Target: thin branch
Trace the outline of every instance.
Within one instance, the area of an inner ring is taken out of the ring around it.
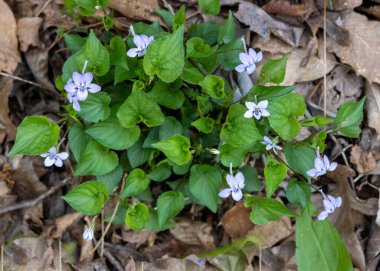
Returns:
[[[0,75],[5,76],[3,77],[8,77],[13,79],[16,80],[32,85],[38,87],[42,89],[48,90],[52,92],[54,91],[54,89],[48,88],[44,86],[39,84],[32,81],[27,80],[20,77],[3,72],[0,71]]]
[[[1,209],[0,210],[0,215],[17,210],[22,209],[29,208],[33,207],[43,200],[49,196],[53,194],[59,189],[65,185],[71,178],[66,178],[60,182],[55,185],[51,187],[45,192],[36,198],[32,200],[28,200],[5,207]]]

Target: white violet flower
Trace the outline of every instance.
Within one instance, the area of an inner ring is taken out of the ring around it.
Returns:
[[[44,165],[47,167],[49,167],[53,165],[53,164],[58,167],[62,167],[63,165],[63,160],[66,160],[69,156],[70,155],[66,152],[63,152],[57,153],[57,151],[56,147],[51,147],[48,152],[45,153],[40,155],[41,157],[46,158],[44,161]]]
[[[325,210],[321,212],[318,216],[318,220],[323,220],[330,214],[334,212],[334,210],[342,205],[342,198],[340,197],[334,198],[333,196],[329,195],[326,196],[322,190],[323,189],[319,190],[323,197],[323,203]]]
[[[72,94],[76,94],[77,99],[78,101],[82,101],[86,100],[88,96],[88,92],[93,93],[99,92],[102,88],[98,85],[93,83],[92,84],[93,76],[91,72],[84,73],[85,69],[87,65],[88,61],[85,61],[85,62],[84,66],[82,70],[82,74],[75,72],[72,74],[72,78],[68,81],[64,88],[67,92]]]
[[[244,45],[245,53],[241,53],[240,52],[239,57],[241,64],[235,67],[235,70],[240,73],[244,71],[245,71],[249,74],[251,74],[255,71],[256,67],[255,63],[261,61],[262,59],[262,53],[261,51],[256,53],[252,48],[249,48],[248,53],[246,47],[244,38],[242,38],[243,43]]]
[[[336,169],[337,165],[337,163],[335,162],[330,163],[330,162],[327,156],[325,155],[323,156],[323,160],[321,156],[320,157],[319,149],[318,147],[315,154],[317,155],[314,161],[314,168],[307,171],[307,175],[308,175],[311,177],[316,177],[321,176],[327,173],[327,171],[333,171]]]
[[[261,143],[265,145],[266,145],[266,150],[268,151],[272,149],[273,149],[273,150],[277,155],[276,149],[278,150],[282,150],[282,147],[279,146],[274,143],[269,137],[265,136],[264,135],[263,141]]]
[[[82,236],[84,240],[92,240],[94,236],[94,223],[91,223],[89,227],[86,226],[86,227],[85,231],[84,231]]]
[[[226,198],[230,196],[230,194],[232,194],[232,198],[236,201],[240,201],[242,199],[243,195],[241,189],[243,189],[245,185],[244,179],[244,175],[240,172],[238,172],[234,177],[232,170],[232,162],[230,165],[230,174],[227,174],[226,179],[228,184],[230,188],[226,188],[222,190],[219,194],[220,197]]]
[[[267,111],[268,101],[266,100],[262,100],[264,101],[260,101],[258,104],[251,102],[246,102],[245,105],[247,107],[248,111],[245,112],[244,117],[249,118],[255,117],[258,121],[261,117],[261,116],[266,117],[270,116],[270,114],[268,110]]]
[[[132,48],[127,51],[127,55],[132,58],[137,56],[140,57],[144,55],[145,55],[146,51],[147,48],[154,39],[154,35],[149,37],[143,34],[139,35],[137,35],[135,34],[133,26],[130,27],[130,32],[132,33],[133,37],[133,41],[137,48]]]

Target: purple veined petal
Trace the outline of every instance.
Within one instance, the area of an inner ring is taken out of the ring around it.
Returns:
[[[259,51],[256,55],[255,63],[256,62],[258,62],[262,60],[263,56],[261,51]]]
[[[240,172],[239,172],[235,175],[235,179],[237,183],[239,188],[241,189],[244,188],[245,184],[245,180],[244,175]]]
[[[101,89],[101,87],[99,85],[92,83],[87,86],[87,90],[91,93],[96,93],[100,91]]]
[[[239,72],[240,73],[245,71],[246,65],[242,64],[239,64],[239,65],[235,67],[235,71]]]
[[[148,39],[148,43],[147,45],[148,47],[153,40],[154,42],[154,36],[150,36]]]
[[[327,156],[325,155],[324,154],[323,159],[324,165],[326,169],[329,169],[330,167],[330,162]]]
[[[264,136],[263,138],[265,143],[266,142],[268,144],[272,144],[273,142],[272,141],[268,136]]]
[[[262,100],[264,101],[260,101],[257,105],[257,108],[262,109],[266,110],[264,109],[266,109],[268,105],[268,101],[266,100]]]
[[[231,195],[232,190],[229,188],[225,188],[227,189],[222,189],[224,190],[220,191],[218,195],[223,198],[225,198],[229,197],[230,193]]]
[[[64,87],[64,88],[66,91],[66,92],[70,93],[74,93],[78,90],[78,86],[72,83],[67,83]]]
[[[278,150],[282,150],[282,147],[275,144],[274,147]]]
[[[264,109],[260,109],[262,116],[266,117],[270,116],[270,112],[268,110]]]
[[[50,155],[47,151],[46,153],[41,154],[40,157],[45,158]]]
[[[145,44],[143,39],[142,39],[140,35],[135,35],[133,39],[134,44],[140,49],[145,48]]]
[[[58,167],[62,167],[63,165],[63,163],[61,159],[57,157],[55,159],[54,165]]]
[[[236,181],[234,176],[231,174],[227,174],[226,176],[226,180],[230,188],[232,188],[237,185],[237,181]]]
[[[79,101],[83,101],[87,99],[88,95],[88,91],[86,90],[80,90],[77,92],[77,96]]]
[[[54,146],[52,147],[48,150],[49,155],[50,154],[56,154],[57,152],[56,147]]]
[[[273,148],[272,144],[267,144],[266,147],[267,152],[268,151]]]
[[[149,37],[143,34],[139,36],[142,38],[140,39],[142,39],[144,44],[144,48],[147,48],[150,42],[149,41]]]
[[[331,166],[327,169],[330,171],[334,171],[337,167],[338,164],[335,162],[333,162],[329,165]]]
[[[253,63],[251,64],[250,65],[246,67],[246,71],[249,75],[253,73],[255,71],[256,67],[257,66]]]
[[[127,51],[127,56],[131,57],[132,58],[136,57],[140,51],[140,49],[138,48],[132,48]]]
[[[261,111],[259,110],[258,112],[254,111],[253,115],[258,121],[261,117]]]
[[[316,169],[320,172],[322,172],[324,170],[325,166],[323,161],[320,157],[316,157],[314,163],[315,169]]]
[[[318,170],[316,169],[311,169],[306,172],[308,176],[312,177],[316,177],[318,172]]]
[[[252,118],[254,114],[254,111],[249,109],[250,110],[248,110],[244,113],[244,117],[247,118]]]
[[[84,82],[83,78],[81,74],[77,72],[73,72],[72,77],[74,84],[78,86],[82,85]]]
[[[86,72],[88,73],[84,73],[83,76],[83,80],[85,85],[89,85],[92,81],[93,80],[93,76],[91,72]]]
[[[60,153],[59,153],[56,155],[59,159],[64,160],[66,160],[69,156],[70,155],[66,152],[62,152]]]
[[[242,199],[243,195],[241,190],[240,189],[236,191],[232,191],[232,198],[236,201],[240,201]]]
[[[73,103],[74,99],[74,96],[75,98],[76,94],[69,93],[67,94],[67,98],[69,102],[69,103]]]
[[[55,161],[55,158],[52,158],[50,155],[46,157],[44,161],[44,165],[47,167],[49,167],[53,165]]]
[[[254,50],[251,48],[249,48],[248,53],[251,59],[255,62],[257,57],[256,58],[256,54],[255,50]]]
[[[331,201],[327,199],[325,199],[324,198],[323,203],[325,210],[326,211],[329,213],[332,213],[334,211],[335,207]]]
[[[250,56],[248,55],[250,54],[244,53],[239,53],[239,58],[242,64],[245,64],[243,65],[248,66],[253,62]]]
[[[318,220],[325,220],[327,217],[329,213],[325,211],[322,211],[318,216]]]
[[[73,105],[74,111],[75,109],[78,113],[81,109],[80,104],[79,105],[78,101],[73,101]]]

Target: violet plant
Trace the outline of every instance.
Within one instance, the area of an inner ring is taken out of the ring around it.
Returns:
[[[325,149],[325,139],[329,133],[354,138],[359,137],[364,100],[342,104],[335,119],[318,116],[304,119],[306,104],[303,96],[293,92],[294,86],[280,86],[285,76],[287,57],[265,61],[261,52],[246,48],[245,40],[237,35],[237,28],[231,12],[223,24],[206,22],[192,25],[185,34],[186,17],[184,5],[175,15],[159,11],[169,31],[165,31],[157,22],[149,25],[139,22],[130,27],[130,32],[120,37],[111,31],[102,43],[91,29],[87,37],[64,33],[64,38],[72,54],[63,65],[63,74],[56,79],[56,86],[67,98],[69,103],[64,105],[65,115],[63,120],[68,130],[68,149],[72,155],[69,159],[75,166],[74,176],[93,176],[93,180],[74,187],[62,198],[75,210],[89,216],[99,215],[111,194],[120,200],[112,223],[125,225],[134,230],[148,229],[155,231],[162,231],[174,226],[173,218],[193,203],[201,205],[213,213],[232,196],[235,201],[244,200],[244,205],[252,208],[250,217],[253,223],[262,224],[279,219],[283,216],[293,217],[296,222],[297,261],[301,270],[352,270],[352,265],[341,238],[326,217],[343,203],[340,197],[324,196],[324,210],[318,215],[310,200],[311,193],[319,183],[311,184],[312,176],[316,178],[336,169],[337,165],[325,156],[321,157],[319,151]],[[28,116],[19,126],[15,143],[9,154],[40,155],[46,158],[45,166],[62,166],[68,155],[55,149],[61,133],[58,124],[43,116]],[[254,73],[258,62],[263,63],[257,82],[241,101],[232,103],[234,90],[229,80],[229,73],[241,72]],[[286,190],[286,200],[298,207],[296,212],[274,198],[284,181],[288,184]],[[259,156],[264,156],[264,180],[259,180],[257,170],[248,161],[260,163]],[[218,14],[218,1],[211,1],[214,9],[200,1],[202,12]],[[302,129],[311,129],[311,136],[301,141],[294,140]],[[87,240],[94,238],[94,224],[84,232],[83,238]],[[87,7],[78,6],[82,15],[92,13]],[[313,250],[318,247],[316,241],[331,249]],[[322,256],[329,261],[313,261]]]

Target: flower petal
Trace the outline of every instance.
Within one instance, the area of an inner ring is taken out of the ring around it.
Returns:
[[[142,48],[138,54],[138,57],[141,57],[145,55],[146,51],[145,47],[143,50]]]
[[[256,62],[257,62],[261,61],[263,56],[261,51],[259,51],[256,55],[255,63]]]
[[[252,118],[254,114],[254,111],[253,110],[249,110],[245,112],[244,115],[245,118]]]
[[[248,66],[253,62],[250,56],[248,55],[250,54],[244,53],[240,53],[239,56],[239,58],[242,64],[245,64],[245,66]]]
[[[44,165],[47,167],[49,167],[53,165],[55,161],[55,158],[51,158],[50,154],[49,157],[48,155],[44,161]]]
[[[245,106],[249,109],[251,110],[255,110],[256,106],[257,107],[255,103],[251,102],[245,102]]]
[[[256,54],[255,50],[254,50],[251,48],[249,48],[248,53],[251,59],[254,61],[256,60]]]
[[[264,101],[260,101],[257,105],[258,108],[261,109],[266,109],[268,105],[268,101],[266,100],[262,100]]]
[[[324,198],[323,203],[325,210],[326,211],[330,213],[332,213],[333,212],[335,208],[333,204],[330,200],[325,199]]]
[[[74,84],[78,86],[82,85],[84,82],[83,78],[81,74],[77,72],[73,72],[72,77]]]
[[[336,169],[338,164],[336,162],[332,162],[334,163],[331,163],[329,168],[327,169],[330,171],[334,171]]]
[[[262,116],[266,117],[270,116],[270,114],[268,110],[264,109],[260,109]]]
[[[63,165],[63,164],[62,160],[57,157],[55,159],[54,165],[58,167],[62,167]]]
[[[48,150],[48,153],[52,154],[56,154],[57,152],[56,147],[54,146],[52,147]]]
[[[226,176],[226,180],[228,184],[230,187],[231,188],[233,188],[237,183],[234,176],[231,174],[227,174]]]
[[[222,189],[224,190],[220,191],[218,195],[223,198],[225,198],[229,197],[229,194],[230,196],[232,190],[229,188],[225,188],[227,189]]]
[[[245,71],[246,65],[242,64],[239,65],[235,67],[235,71],[239,72],[240,73]]]
[[[272,144],[268,144],[267,146],[266,144],[266,150],[268,151],[273,148]]]
[[[79,105],[78,101],[73,101],[73,105],[74,111],[75,109],[78,113],[81,109],[80,104]]]
[[[140,49],[138,48],[132,48],[127,51],[127,56],[131,57],[132,58],[136,57],[140,51]]]
[[[282,150],[282,147],[277,145],[274,145],[274,147],[278,150]]]
[[[66,152],[60,152],[62,153],[58,153],[56,156],[62,160],[66,160],[69,156],[70,155]]]
[[[311,169],[306,172],[308,176],[312,177],[316,177],[318,172],[318,170],[316,169]]]
[[[91,72],[86,72],[88,73],[84,73],[83,76],[83,80],[85,84],[86,85],[90,84],[92,82],[93,78],[93,76]]]
[[[256,65],[253,63],[249,65],[246,69],[246,70],[249,75],[253,73],[255,70],[256,69]]]
[[[327,156],[325,155],[324,154],[323,159],[324,167],[327,169],[331,168],[330,167],[330,162]]]
[[[273,143],[271,139],[267,136],[264,136],[263,138],[266,143],[268,144],[272,144]]]
[[[314,162],[315,168],[316,169],[321,172],[324,170],[324,163],[320,157],[316,157]]]
[[[133,39],[134,44],[139,48],[141,48],[139,49],[145,48],[145,44],[143,39],[142,39],[140,35],[135,35]]]
[[[327,217],[329,213],[325,211],[322,211],[318,216],[318,220],[325,220]]]
[[[258,112],[254,111],[253,115],[258,121],[261,117],[261,111],[259,110]]]
[[[240,189],[244,188],[245,184],[245,180],[244,175],[240,172],[239,172],[235,175],[235,179],[237,182],[238,186]]]
[[[77,92],[77,96],[79,101],[83,101],[87,99],[88,95],[88,91],[86,90],[81,90]]]
[[[41,154],[40,156],[44,158],[50,155],[47,151],[46,153]]]
[[[232,198],[236,201],[240,201],[242,199],[243,195],[242,196],[242,192],[240,189],[238,190],[235,192],[236,191],[232,191]]]
[[[78,88],[75,84],[71,83],[70,84],[66,84],[64,87],[65,90],[69,93],[75,93],[78,89]]]
[[[101,87],[99,85],[92,83],[87,86],[87,90],[91,93],[96,93],[100,91],[101,89]]]

